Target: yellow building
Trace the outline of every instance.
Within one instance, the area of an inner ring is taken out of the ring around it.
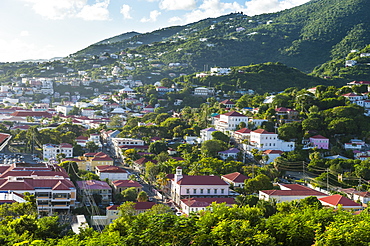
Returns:
[[[64,159],[63,161],[73,161],[77,163],[79,169],[82,170],[92,171],[96,171],[96,166],[109,165],[113,166],[114,162],[114,160],[108,155],[102,152],[97,152],[99,153],[86,153],[82,156],[75,158]]]

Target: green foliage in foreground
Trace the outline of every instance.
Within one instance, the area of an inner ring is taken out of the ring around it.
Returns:
[[[261,201],[251,207],[250,205],[228,207],[224,205],[213,205],[212,209],[188,216],[177,216],[158,206],[144,213],[137,215],[123,211],[121,217],[116,220],[101,233],[86,228],[78,235],[73,234],[61,235],[60,226],[56,224],[55,217],[47,217],[39,219],[31,215],[25,215],[13,220],[3,219],[0,224],[0,241],[5,245],[92,245],[96,246],[103,245],[299,245],[303,246],[316,245],[367,245],[370,240],[370,235],[366,232],[370,224],[370,215],[366,209],[361,214],[355,215],[350,211],[321,208],[316,198],[310,197],[299,202],[295,201],[288,203],[274,203]],[[267,207],[271,213],[266,213]]]

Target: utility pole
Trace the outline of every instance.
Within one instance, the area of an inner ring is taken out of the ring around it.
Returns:
[[[327,190],[329,193],[329,170],[327,167]]]
[[[303,169],[302,173],[303,171],[303,177],[305,183],[305,163],[306,162],[302,161],[302,171]]]

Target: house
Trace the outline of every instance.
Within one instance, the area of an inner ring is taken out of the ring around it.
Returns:
[[[320,135],[316,135],[309,138],[310,146],[320,149],[329,149],[329,139],[324,137]]]
[[[365,142],[362,140],[356,139],[352,139],[351,138],[350,143],[346,143],[345,142],[344,147],[347,151],[347,149],[360,150],[366,146]]]
[[[208,128],[200,130],[200,142],[202,142],[213,139],[212,134],[213,132],[217,131],[217,130],[211,127]]]
[[[224,100],[219,103],[223,105],[227,108],[231,108],[235,106],[235,102],[233,102],[228,99]]]
[[[127,180],[128,178],[128,174],[126,170],[122,168],[117,166],[107,165],[103,165],[101,166],[96,166],[95,169],[95,173],[99,176],[100,180],[103,180],[107,179],[111,181],[118,180]]]
[[[370,192],[366,191],[359,191],[354,188],[350,188],[346,189],[342,189],[338,191],[345,193],[349,199],[350,199],[354,201],[360,202],[363,204],[367,204],[370,200]]]
[[[329,207],[336,208],[336,209],[340,207],[343,209],[348,210],[361,210],[363,209],[362,205],[359,204],[346,197],[342,196],[338,194],[335,194],[335,195],[323,197],[318,199],[322,204],[325,207]]]
[[[181,199],[180,206],[182,212],[188,215],[193,212],[197,213],[198,211],[209,209],[209,208],[213,203],[222,204],[220,203],[225,203],[226,205],[231,207],[235,202],[234,198],[225,198],[227,197],[220,198],[222,197],[216,198],[209,198],[191,197],[193,198],[189,198]]]
[[[269,164],[274,161],[277,157],[280,157],[282,153],[284,153],[283,151],[279,150],[265,150],[264,152],[263,150],[263,155],[268,156],[268,159],[266,163],[264,164]]]
[[[118,158],[124,159],[122,155],[122,150],[131,149],[140,149],[140,150],[149,148],[147,147],[149,146],[145,146],[145,144],[144,140],[131,138],[112,138],[112,150],[115,156]]]
[[[278,134],[277,134],[273,132],[269,132],[263,129],[258,129],[250,132],[250,144],[245,146],[249,152],[252,149],[256,149],[264,151],[265,150],[271,149],[285,151],[290,151],[294,150],[295,146],[295,142],[286,142],[282,140],[278,139]]]
[[[134,169],[140,172],[143,172],[145,168],[145,166],[147,162],[151,162],[155,164],[158,162],[155,160],[151,160],[144,157],[141,158],[133,162],[133,165]]]
[[[112,220],[114,220],[120,217],[120,210],[117,208],[121,205],[112,205],[107,207],[106,208],[106,215],[104,216],[93,216],[91,217],[91,221],[93,226],[104,226],[108,225],[114,221]],[[152,208],[156,203],[152,202],[135,202],[133,207],[135,211],[134,214],[135,215],[142,213]]]
[[[0,191],[0,205],[5,204],[11,204],[16,202],[20,203],[24,203],[27,202],[24,198],[24,196],[13,191],[7,190],[9,191]]]
[[[124,190],[133,187],[135,187],[137,192],[140,193],[138,192],[142,191],[143,186],[139,183],[137,181],[131,180],[127,180],[127,179],[125,180],[114,180],[112,183],[113,188],[114,192],[114,194],[119,194]]]
[[[248,142],[250,138],[250,134],[251,130],[247,128],[243,128],[238,130],[233,133],[233,138],[236,142],[240,143],[244,141],[242,140],[248,140]]]
[[[232,111],[227,113],[219,115],[219,116],[218,120],[215,120],[215,129],[219,131],[223,131],[223,132],[235,130],[240,123],[243,122],[247,125],[248,125],[248,117],[235,111]]]
[[[53,144],[44,144],[43,147],[43,158],[46,159],[56,159],[57,155],[60,154],[64,154],[66,158],[74,156],[73,155],[73,147],[71,144],[63,143],[59,145]]]
[[[76,197],[76,189],[65,170],[57,165],[42,163],[38,164],[16,163],[11,164],[13,165],[1,166],[0,173],[0,201],[4,203],[9,203],[11,199],[22,203],[23,194],[27,192],[35,196],[37,208],[39,212],[42,211],[51,214],[58,212],[65,212],[75,207]],[[6,193],[9,199],[2,199],[1,196]]]
[[[280,107],[275,109],[276,115],[280,117],[281,118],[288,119],[292,119],[297,117],[298,113],[298,111],[289,108],[281,107]]]
[[[319,199],[323,197],[326,197],[327,195],[323,193],[304,186],[296,184],[279,184],[281,190],[263,190],[259,191],[259,199],[261,200],[265,200],[267,201],[273,199],[277,201],[278,202],[289,202],[295,200],[300,200],[310,196],[314,196],[318,198]]]
[[[229,184],[232,184],[234,188],[237,187],[243,188],[244,186],[244,181],[250,178],[250,177],[244,175],[238,172],[233,172],[235,173],[232,173],[221,176],[221,180],[222,179]]]
[[[76,181],[78,194],[82,197],[82,201],[83,203],[93,205],[89,203],[91,202],[90,201],[89,197],[95,195],[100,195],[102,199],[102,204],[107,204],[111,202],[112,200],[112,189],[107,183],[103,181],[91,180],[86,180],[82,181]]]
[[[195,197],[229,197],[229,185],[223,180],[218,176],[196,176],[182,175],[182,168],[177,166],[176,172],[171,182],[171,197],[174,202],[179,205],[181,200],[181,199]]]
[[[199,96],[209,96],[214,95],[215,91],[214,92],[214,88],[213,88],[198,87],[194,89],[194,95]]]
[[[0,133],[0,151],[1,151],[7,146],[9,142],[12,137],[10,134],[4,133]]]
[[[108,166],[113,166],[114,162],[114,160],[108,155],[102,152],[99,152],[95,153],[86,153],[82,156],[80,156],[76,158],[68,158],[61,160],[64,161],[72,161],[76,162],[80,170],[95,171],[97,166],[107,165]]]
[[[239,149],[235,148],[230,148],[230,149],[223,151],[218,152],[218,156],[219,155],[221,159],[225,160],[229,158],[233,158],[234,160],[237,159],[237,156],[240,151]]]

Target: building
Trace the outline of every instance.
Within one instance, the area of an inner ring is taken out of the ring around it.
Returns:
[[[96,167],[104,165],[109,166],[113,166],[114,164],[114,160],[108,155],[102,152],[98,152],[96,153],[86,153],[82,156],[80,156],[76,158],[68,158],[61,160],[64,161],[72,161],[76,162],[80,170],[95,171],[96,171]]]
[[[171,197],[174,202],[179,205],[181,200],[182,199],[194,197],[229,197],[229,185],[223,180],[218,176],[194,176],[182,175],[182,168],[177,166],[176,172],[171,182]]]
[[[100,180],[104,180],[107,179],[111,181],[118,180],[126,180],[128,179],[128,175],[127,171],[122,168],[116,166],[110,165],[103,165],[101,166],[96,166],[95,169],[95,173],[99,176]]]
[[[181,199],[180,207],[182,212],[188,215],[191,213],[196,213],[202,210],[210,209],[209,207],[214,203],[220,204],[224,202],[227,206],[231,206],[236,203],[235,202],[234,198],[225,198],[227,197],[221,198],[202,198],[196,197],[198,198],[191,197],[193,198],[189,198]]]
[[[250,135],[250,143],[251,144],[247,145],[246,144],[247,150],[256,149],[264,151],[265,150],[271,149],[285,151],[290,151],[294,150],[295,146],[295,142],[286,142],[282,140],[278,139],[278,134],[271,132],[269,132],[263,129],[258,129],[256,130],[251,132]]]
[[[231,108],[235,106],[235,102],[230,101],[232,100],[227,99],[222,101],[219,103],[223,105],[227,108]]]
[[[363,204],[367,204],[370,200],[370,192],[366,191],[359,191],[354,188],[350,188],[346,189],[341,189],[340,192],[342,192],[346,194],[348,198],[354,201],[357,201],[362,203]]]
[[[37,207],[39,212],[44,212],[48,214],[52,214],[56,212],[65,212],[75,207],[76,197],[76,189],[73,183],[69,180],[69,176],[64,169],[57,165],[45,164],[14,163],[14,164],[7,166],[0,166],[0,197],[3,196],[2,203],[7,203],[12,199],[18,202],[22,202],[23,196],[21,195],[27,192],[30,194],[35,195]]]
[[[219,118],[215,119],[215,128],[216,130],[225,132],[227,131],[231,131],[235,130],[240,123],[243,122],[247,125],[248,125],[248,117],[235,111],[232,111],[227,113],[219,115]]]
[[[233,158],[234,160],[237,159],[238,154],[240,151],[239,149],[235,148],[230,148],[230,149],[223,151],[218,152],[218,156],[219,155],[221,159],[225,160],[229,158]]]
[[[115,180],[112,182],[113,190],[114,190],[114,194],[119,194],[124,190],[128,189],[129,188],[135,187],[135,188],[138,193],[141,191],[142,191],[143,186],[139,183],[137,181],[131,180],[127,180],[128,179],[124,180]]]
[[[250,134],[251,130],[247,128],[243,128],[238,130],[233,133],[233,138],[236,142],[240,143],[244,141],[243,140],[249,141],[250,139]]]
[[[212,134],[213,132],[217,131],[217,130],[211,127],[208,128],[200,130],[200,141],[202,142],[213,139]]]
[[[283,151],[279,150],[265,150],[264,152],[263,150],[263,155],[268,156],[268,158],[265,164],[269,164],[274,161],[277,157],[280,157],[282,153],[284,153]]]
[[[209,96],[214,95],[215,91],[214,92],[214,88],[213,88],[198,87],[194,89],[194,95],[199,96]]]
[[[281,190],[263,190],[259,191],[259,199],[261,200],[265,200],[267,201],[273,199],[277,202],[290,202],[294,200],[300,200],[310,196],[314,196],[318,198],[319,199],[327,196],[327,195],[323,193],[304,186],[296,184],[279,184]]]
[[[63,143],[59,145],[53,144],[44,144],[43,147],[43,158],[48,160],[49,159],[56,159],[57,155],[60,154],[64,154],[66,158],[72,157],[73,155],[73,147],[71,144],[65,143]]]
[[[221,180],[222,179],[229,184],[233,185],[234,188],[237,187],[243,188],[244,186],[244,181],[250,178],[250,177],[244,175],[238,172],[233,172],[235,173],[232,173],[221,176]]]
[[[343,209],[350,210],[361,210],[363,209],[362,205],[359,204],[346,197],[342,196],[338,194],[335,194],[335,195],[319,198],[319,200],[325,208],[326,207],[331,207],[336,209],[340,207]]]
[[[311,146],[320,149],[329,149],[329,139],[324,137],[320,135],[316,135],[311,137],[310,136],[309,141]]]
[[[100,195],[102,200],[102,204],[109,204],[112,200],[112,189],[105,181],[90,180],[82,181],[76,181],[78,194],[82,197],[82,202],[87,205],[93,205],[89,203],[91,198],[90,196],[96,195]]]

